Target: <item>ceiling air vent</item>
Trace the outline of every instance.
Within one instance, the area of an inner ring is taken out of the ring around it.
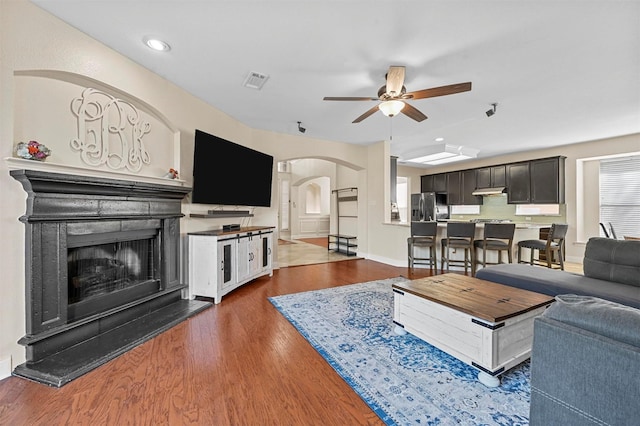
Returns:
[[[268,75],[252,71],[248,73],[248,74],[243,84],[245,87],[260,90],[263,86],[266,81],[269,77]]]

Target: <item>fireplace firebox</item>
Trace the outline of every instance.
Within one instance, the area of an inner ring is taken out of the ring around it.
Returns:
[[[68,285],[67,290],[68,306],[68,321],[74,321],[155,293],[161,290],[161,282],[158,267],[159,263],[158,232],[144,232],[113,233],[93,235],[88,245],[73,246],[86,239],[71,238],[67,250],[67,259]]]
[[[208,307],[211,303],[181,298],[186,285],[180,283],[180,235],[181,201],[191,189],[186,187],[28,170],[12,170],[11,175],[22,184],[28,195],[26,213],[19,219],[25,224],[26,306],[26,335],[18,342],[26,347],[26,362],[13,370],[15,375],[58,387],[101,365]]]

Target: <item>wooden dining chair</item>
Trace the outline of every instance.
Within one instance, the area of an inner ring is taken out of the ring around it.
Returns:
[[[545,266],[549,268],[558,268],[564,271],[564,260],[565,252],[564,248],[565,242],[565,238],[568,228],[568,224],[552,224],[546,240],[535,239],[531,240],[523,240],[518,242],[518,263],[527,263],[534,265]],[[522,261],[522,248],[530,248],[530,257],[529,261]],[[540,261],[540,256],[537,258],[533,257],[536,250],[539,254],[544,251],[545,259]]]
[[[408,266],[411,270],[416,265],[429,265],[433,271],[434,267],[437,274],[436,245],[437,223],[438,222],[432,221],[430,222],[411,222],[411,236],[407,238],[408,250]],[[428,248],[429,252],[429,257],[417,257],[414,249],[419,247]]]
[[[502,253],[506,251],[508,264],[513,262],[513,242],[515,231],[515,223],[485,223],[483,238],[478,240],[474,240],[474,246],[475,256],[474,269],[477,270],[477,265],[481,265],[485,267],[488,265],[494,265],[503,263]],[[487,252],[497,252],[498,257],[497,262],[487,262]],[[482,257],[479,257],[477,251],[478,249],[482,250]]]
[[[468,269],[471,269],[472,277],[475,273],[474,262],[475,262],[474,247],[474,242],[476,223],[472,222],[447,222],[447,235],[441,241],[441,271],[444,272],[444,264],[447,263],[447,272],[449,272],[450,265],[462,265],[466,274]],[[455,260],[450,258],[451,249],[462,249],[464,252],[464,260]]]

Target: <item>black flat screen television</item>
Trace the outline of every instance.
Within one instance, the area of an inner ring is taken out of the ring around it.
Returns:
[[[195,136],[192,199],[192,203],[205,204],[265,207],[270,207],[271,203],[273,164],[273,157],[266,154],[243,146],[196,129]]]

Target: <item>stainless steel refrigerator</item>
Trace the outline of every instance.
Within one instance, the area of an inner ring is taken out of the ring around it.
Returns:
[[[432,221],[436,220],[436,194],[433,192],[427,192],[429,193],[411,194],[411,221]]]

